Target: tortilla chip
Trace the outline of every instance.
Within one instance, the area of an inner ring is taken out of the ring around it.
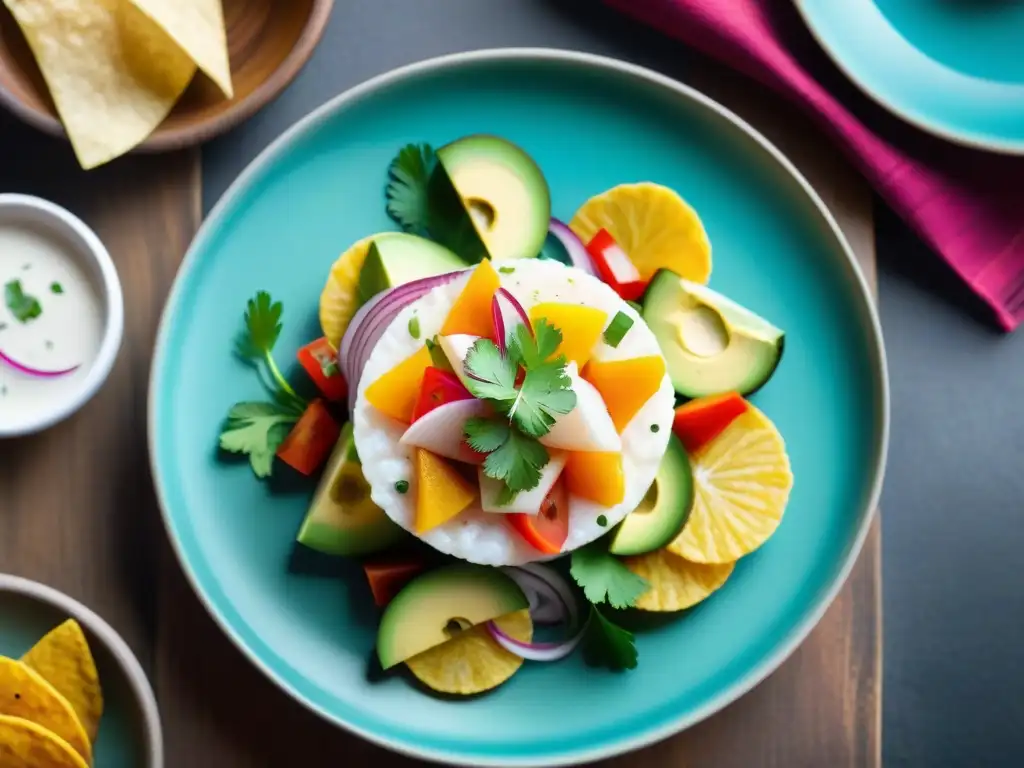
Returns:
[[[66,699],[75,712],[90,741],[95,743],[104,706],[103,696],[95,663],[84,634],[76,620],[70,619],[51,631],[22,657],[22,662],[33,669]]]
[[[127,0],[4,0],[23,32],[36,59],[81,165],[87,170],[107,162],[137,146],[164,120],[196,72],[196,65],[162,29]]]
[[[21,662],[0,656],[0,714],[31,721],[61,738],[89,764],[91,760],[91,744],[71,705],[48,683],[37,673]],[[0,763],[6,768],[7,763]]]
[[[221,90],[228,99],[234,97],[222,4],[222,0],[129,0],[165,30],[199,67]]]
[[[18,717],[0,716],[0,764],[5,768],[88,768],[88,764],[74,750],[68,743],[51,732],[32,722]]]

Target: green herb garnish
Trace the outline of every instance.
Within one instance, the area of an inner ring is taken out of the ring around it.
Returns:
[[[425,339],[425,345],[430,355],[432,367],[449,372],[454,373],[454,370],[446,356],[438,341],[438,336]]]
[[[261,381],[270,393],[272,402],[241,402],[231,408],[220,436],[220,446],[225,451],[248,455],[254,474],[263,479],[272,473],[274,454],[305,410],[307,403],[291,386],[282,374],[271,354],[282,329],[281,319],[283,308],[280,302],[273,302],[269,294],[261,291],[248,301],[244,317],[245,329],[236,340],[235,352],[256,368]]]
[[[419,339],[421,330],[420,327],[420,322],[418,317],[414,315],[408,322],[408,332],[413,339]]]
[[[502,274],[513,274],[515,271],[515,267],[503,266],[498,268],[498,272]]]
[[[619,311],[613,318],[607,329],[604,332],[604,342],[615,349],[634,324],[634,320],[623,312]]]
[[[650,587],[647,581],[633,573],[607,550],[607,546],[603,538],[577,550],[572,553],[570,572],[592,606],[591,615],[584,646],[584,655],[589,663],[617,670],[636,667],[637,657],[632,633],[614,624],[599,610],[598,605],[606,603],[614,608],[624,609],[633,606],[638,598]]]
[[[395,490],[400,494],[404,494],[408,492],[409,488],[409,482],[405,480],[398,480],[394,485]]]
[[[650,427],[650,431],[653,433],[658,433],[660,430],[660,426],[657,424],[652,424]]]
[[[545,319],[537,320],[533,334],[525,324],[516,326],[506,350],[502,352],[493,341],[483,339],[476,341],[467,353],[465,365],[467,387],[474,396],[488,402],[499,415],[494,418],[477,418],[469,420],[465,426],[465,434],[470,447],[487,455],[482,468],[487,476],[505,483],[498,499],[499,504],[508,504],[517,493],[535,488],[549,459],[547,449],[537,441],[549,432],[555,421],[555,416],[569,413],[576,406],[576,398],[565,370],[566,360],[564,355],[551,359],[561,342],[562,333]]]
[[[602,527],[606,527],[608,523],[607,517],[602,514],[597,517],[596,521],[598,525]]]
[[[64,293],[64,290],[62,286],[59,282],[54,282],[50,284],[50,289],[53,294],[60,295]]]
[[[254,402],[244,402],[234,405],[229,412],[219,442],[221,449],[229,452],[248,455],[253,472],[261,479],[271,475],[275,453],[299,418],[301,412],[278,403]]]
[[[42,315],[42,309],[40,304],[34,296],[24,293],[20,280],[12,280],[5,285],[5,301],[8,308],[17,321],[23,324]]]

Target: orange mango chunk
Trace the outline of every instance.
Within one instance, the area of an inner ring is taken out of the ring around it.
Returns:
[[[417,533],[423,533],[445,523],[459,514],[471,504],[475,497],[475,489],[444,459],[424,449],[417,448],[415,458],[417,478],[415,525]]]
[[[474,270],[461,293],[454,303],[439,334],[444,335],[465,334],[486,338],[494,338],[494,326],[492,312],[492,300],[500,285],[499,277],[488,259],[484,259]]]
[[[623,502],[625,491],[625,481],[622,458],[620,452],[574,452],[569,454],[563,473],[569,494],[593,501],[604,506],[612,506]]]
[[[374,408],[388,416],[404,423],[411,423],[413,413],[420,391],[425,372],[432,362],[429,350],[425,346],[407,358],[367,387],[365,394],[366,399]]]
[[[607,319],[607,314],[600,310],[584,306],[561,303],[550,302],[535,305],[529,313],[531,321],[535,323],[541,318],[545,318],[549,324],[560,330],[562,334],[562,341],[554,355],[564,354],[569,362],[576,362],[580,370],[589,360],[592,352],[604,329]]]
[[[654,355],[607,362],[591,361],[583,371],[582,377],[594,386],[601,395],[618,433],[622,432],[641,408],[659,390],[666,371],[664,358]]]

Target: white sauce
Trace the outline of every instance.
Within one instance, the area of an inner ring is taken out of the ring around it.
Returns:
[[[30,225],[8,221],[0,223],[0,352],[25,365],[44,370],[62,370],[79,366],[72,374],[54,378],[38,378],[23,373],[0,361],[0,427],[29,423],[41,418],[75,396],[99,351],[104,328],[102,300],[93,282],[75,258],[72,247],[57,235]],[[7,286],[17,281],[23,293],[35,299],[42,308],[38,317],[22,322],[8,305]]]

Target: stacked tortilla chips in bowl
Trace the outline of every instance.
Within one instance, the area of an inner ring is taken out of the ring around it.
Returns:
[[[102,165],[139,145],[164,121],[198,71],[211,79],[228,99],[234,96],[221,0],[3,0],[24,34],[82,167],[87,169]]]
[[[96,667],[85,636],[76,620],[68,620],[47,634],[19,660],[0,656],[0,766],[7,768],[86,768],[92,764],[92,752],[103,711],[103,697]]]

